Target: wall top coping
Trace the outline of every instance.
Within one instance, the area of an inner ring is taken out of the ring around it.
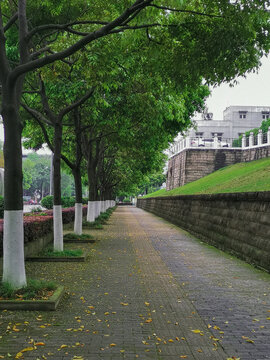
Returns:
[[[138,199],[139,201],[142,200],[155,200],[153,199],[162,200],[200,200],[213,201],[217,200],[244,201],[251,201],[270,202],[270,191],[262,191],[260,192],[248,192],[228,193],[208,194],[186,195],[169,196],[151,197],[144,199]]]

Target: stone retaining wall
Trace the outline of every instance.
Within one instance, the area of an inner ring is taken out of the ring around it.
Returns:
[[[270,156],[270,145],[263,145],[255,148],[221,148],[217,149],[209,148],[192,148],[186,149],[175,155],[169,159],[166,185],[166,189],[169,190],[173,189],[199,179],[223,167],[241,162],[246,162],[263,158]]]
[[[264,269],[270,272],[270,192],[260,192],[256,193],[211,194],[205,195],[192,195],[168,197],[162,197],[142,199],[138,199],[137,203],[137,207],[141,208],[165,219],[177,225],[195,235],[206,242],[217,247],[222,250],[227,251],[246,261]]]

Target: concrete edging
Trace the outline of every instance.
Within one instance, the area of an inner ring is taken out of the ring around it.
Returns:
[[[26,261],[37,262],[85,262],[86,258],[86,256],[85,254],[81,256],[67,257],[50,257],[34,256],[28,257],[27,256]]]
[[[47,300],[0,300],[0,309],[3,310],[9,310],[11,311],[16,310],[39,311],[52,311],[56,310],[57,307],[64,294],[64,287],[62,286],[58,286],[53,295]]]

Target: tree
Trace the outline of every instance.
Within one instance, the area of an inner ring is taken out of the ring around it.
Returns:
[[[53,169],[54,191],[53,195],[54,199],[53,213],[54,235],[54,250],[59,251],[63,251],[63,227],[62,216],[61,193],[61,159],[63,135],[63,121],[64,117],[84,103],[93,93],[93,88],[83,96],[78,99],[74,99],[71,95],[67,99],[73,101],[67,105],[64,100],[61,104],[57,104],[53,100],[51,105],[50,97],[47,94],[45,82],[40,78],[40,94],[43,111],[43,113],[30,107],[24,103],[23,106],[28,113],[33,116],[40,126],[50,148],[53,152]],[[47,125],[53,128],[53,142],[50,142],[46,128]],[[55,87],[48,86],[51,90],[53,98],[57,96]],[[61,91],[68,90],[70,84],[62,84]],[[82,212],[82,207],[79,211]]]
[[[50,182],[50,170],[51,160],[49,154],[48,156],[44,155],[40,155],[40,156],[35,153],[30,153],[24,161],[23,159],[23,183],[24,195],[30,195],[32,198],[38,194],[40,199],[49,194]]]
[[[182,77],[187,76],[187,81],[197,81],[196,75],[203,76],[211,81],[231,80],[235,75],[244,74],[246,70],[258,65],[260,56],[269,49],[268,36],[268,1],[252,1],[230,2],[226,0],[181,2],[179,6],[174,8],[174,2],[147,0],[138,0],[117,2],[113,1],[100,2],[89,5],[82,1],[74,3],[62,0],[56,5],[49,2],[38,2],[21,0],[16,4],[5,0],[0,2],[0,81],[2,88],[2,106],[1,113],[4,121],[5,135],[4,153],[5,159],[5,196],[3,280],[8,282],[14,288],[26,285],[23,250],[22,185],[21,135],[22,125],[19,115],[20,101],[25,79],[28,73],[60,60],[64,60],[81,49],[103,37],[121,32],[140,30],[132,33],[141,35],[140,29],[144,29],[149,40],[159,42],[164,38],[168,44],[173,58],[180,62],[178,67],[172,67],[171,75],[177,77],[182,71]],[[196,63],[194,55],[198,53],[196,49],[194,36],[198,36],[208,44],[209,34],[214,34],[212,38],[221,41],[217,29],[225,31],[234,23],[234,30],[213,53],[211,49],[199,54],[198,59],[200,64],[187,74],[187,70]],[[239,41],[233,42],[234,52],[231,48],[230,41],[238,37]],[[200,22],[202,31],[199,33],[194,30]],[[64,42],[58,41],[58,33],[64,34],[60,39],[67,38]],[[211,60],[214,54],[215,60],[201,61],[206,58]],[[26,14],[36,14],[32,18]],[[193,19],[200,17],[198,22]],[[175,6],[180,3],[175,0]],[[226,75],[229,70],[230,76]],[[191,59],[191,63],[186,62]]]

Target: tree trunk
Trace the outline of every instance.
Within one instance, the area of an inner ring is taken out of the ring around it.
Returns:
[[[76,167],[72,170],[75,184],[75,212],[74,229],[74,233],[78,235],[82,235],[82,189],[81,174],[80,167]]]
[[[89,189],[88,210],[87,213],[87,221],[93,222],[95,220],[97,212],[96,208],[97,204],[96,199],[97,201],[96,188],[96,181],[95,170],[93,164],[88,159],[87,170]]]
[[[62,217],[61,194],[61,158],[62,136],[62,125],[61,121],[56,121],[54,129],[54,150],[55,150],[53,159],[54,173],[54,177],[53,181],[54,187],[54,201],[53,212],[54,234],[54,250],[59,251],[63,251],[63,228]]]
[[[8,92],[6,97],[3,90],[2,113],[4,124],[5,141],[4,146],[4,159],[5,163],[4,182],[5,191],[4,198],[5,205],[4,218],[3,257],[3,282],[9,283],[13,289],[22,287],[26,285],[26,280],[24,258],[24,239],[23,216],[23,197],[22,180],[23,176],[22,169],[22,158],[21,137],[22,127],[20,122],[17,104],[14,94]]]

